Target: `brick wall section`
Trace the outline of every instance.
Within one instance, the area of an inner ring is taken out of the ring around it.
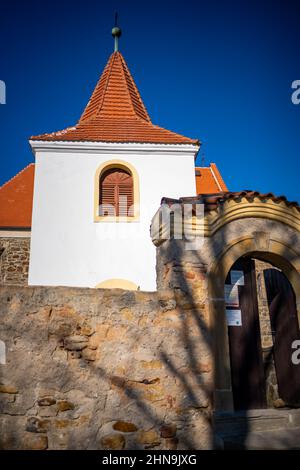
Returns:
[[[0,365],[0,449],[185,449],[189,448],[202,449],[211,448],[212,355],[209,345],[206,311],[199,298],[196,306],[180,289],[150,293],[115,290],[0,286],[1,339],[6,345],[6,365]]]
[[[0,285],[27,285],[28,281],[29,258],[30,254],[30,238],[14,237],[16,238],[0,238]]]

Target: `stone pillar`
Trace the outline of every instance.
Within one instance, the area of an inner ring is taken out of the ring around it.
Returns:
[[[171,239],[166,241],[157,248],[157,283],[158,291],[167,290],[173,290],[176,301],[176,311],[181,324],[182,334],[182,347],[186,352],[188,361],[184,370],[185,378],[193,383],[189,400],[185,406],[184,419],[190,420],[190,416],[195,418],[195,427],[206,441],[202,448],[212,447],[212,427],[211,423],[213,407],[213,379],[214,375],[213,352],[213,344],[210,326],[207,272],[206,265],[202,263],[196,250],[192,251],[185,250],[185,241]],[[197,400],[198,395],[205,399],[205,405]]]

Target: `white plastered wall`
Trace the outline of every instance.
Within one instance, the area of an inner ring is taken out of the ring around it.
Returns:
[[[162,196],[174,198],[182,196],[192,196],[196,194],[194,160],[197,147],[192,145],[102,144],[88,144],[31,142],[36,156],[34,196],[29,277],[29,285],[94,287],[109,279],[123,279],[134,283],[142,290],[156,290],[155,250],[149,232],[152,215],[158,210]],[[131,163],[139,175],[140,199],[140,221],[130,223],[94,222],[94,175],[101,164],[115,160]]]

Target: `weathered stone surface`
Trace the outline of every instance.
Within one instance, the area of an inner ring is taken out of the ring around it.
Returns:
[[[117,376],[113,376],[110,378],[112,386],[115,387],[120,388],[124,388],[125,384],[125,379],[126,378]]]
[[[153,446],[156,446],[160,444],[160,441],[158,433],[154,430],[149,430],[147,431],[139,431],[138,436],[138,442],[141,442],[139,443],[149,445]]]
[[[160,429],[160,433],[161,437],[166,438],[171,438],[175,436],[176,434],[177,428],[176,424],[164,424]]]
[[[174,437],[166,439],[165,438],[163,448],[167,450],[177,450],[178,442],[178,438]]]
[[[212,447],[212,401],[215,375],[220,386],[218,402],[230,407],[230,370],[223,358],[229,358],[226,346],[227,336],[215,338],[220,361],[214,365],[211,330],[221,327],[224,307],[222,300],[222,283],[211,275],[216,260],[227,247],[238,248],[240,241],[248,252],[255,252],[251,238],[254,233],[266,233],[270,244],[276,240],[284,246],[300,247],[300,236],[292,228],[261,217],[232,220],[219,228],[212,237],[206,237],[200,250],[185,250],[183,240],[168,240],[158,248],[157,268],[158,292],[153,293],[56,287],[20,287],[27,275],[20,265],[25,262],[23,254],[19,257],[20,247],[12,241],[13,250],[7,249],[5,256],[1,258],[0,284],[19,284],[0,288],[1,340],[5,342],[7,353],[7,364],[1,370],[1,382],[12,389],[2,390],[0,398],[0,448],[99,449],[145,448],[174,449],[208,449]],[[298,432],[299,416],[295,415],[287,417],[282,409],[273,410],[282,417],[268,418],[268,425],[278,432],[278,442],[283,436],[278,427],[291,427],[293,436]],[[263,294],[260,306],[260,320],[265,362],[271,345],[270,321],[268,321],[267,300]],[[274,368],[270,362],[268,381],[268,398],[273,406],[280,406]],[[260,421],[248,411],[247,418],[248,429],[257,428],[256,432],[263,434]],[[57,402],[39,405],[38,401],[50,397]],[[224,367],[218,377],[220,362]],[[221,321],[214,322],[217,312]],[[137,430],[128,431],[133,423]],[[262,240],[257,236],[258,250]],[[224,446],[224,440],[217,445]],[[213,297],[215,288],[218,295]],[[65,403],[75,404],[74,408]]]
[[[97,357],[97,353],[96,351],[89,348],[85,348],[82,352],[82,358],[88,361],[95,361]]]
[[[76,331],[77,321],[78,323],[78,317],[75,312],[74,309],[69,306],[63,306],[65,307],[57,306],[53,306],[51,309],[51,317],[49,323],[48,330],[50,335],[55,335],[62,338],[70,335]]]
[[[201,403],[205,397],[204,391],[199,390],[200,378],[205,386],[212,375],[207,365],[211,359],[201,340],[201,335],[196,335],[194,323],[187,318],[192,314],[177,307],[174,292],[140,293],[107,291],[88,289],[37,287],[10,287],[0,287],[1,339],[7,344],[8,362],[1,372],[1,382],[14,393],[0,393],[0,432],[4,448],[94,449],[105,448],[173,448],[183,446],[183,437],[195,431],[190,425],[190,408]],[[178,425],[179,421],[187,426],[183,435],[166,429],[163,434],[173,437],[161,437],[162,423]],[[189,342],[202,367],[191,366],[189,352],[183,336],[183,324]],[[188,395],[186,388],[187,382],[194,390],[194,394]],[[33,440],[35,436],[43,436],[49,440]],[[202,448],[201,434],[197,447]],[[211,410],[206,399],[207,412]],[[178,437],[178,446],[173,440]]]
[[[128,321],[133,321],[134,319],[134,315],[132,311],[133,310],[129,310],[131,309],[124,307],[126,308],[123,308],[120,312],[123,318]]]
[[[145,369],[159,369],[163,368],[163,365],[161,361],[157,360],[153,360],[151,361],[140,361],[140,366]]]
[[[25,450],[46,450],[48,446],[48,439],[46,435],[35,434],[29,433],[25,433],[21,448]]]
[[[59,412],[65,412],[63,411],[73,410],[75,407],[76,406],[72,403],[66,400],[62,400],[57,402],[57,408]]]
[[[72,335],[74,336],[69,336],[64,339],[64,345],[65,349],[72,351],[80,351],[84,349],[87,346],[88,342],[87,338],[81,335]]]
[[[102,436],[101,443],[103,449],[110,450],[120,450],[124,449],[125,445],[125,437],[121,434],[110,434],[103,437]]]
[[[56,399],[55,399],[51,397],[44,397],[38,400],[38,405],[41,406],[50,406],[55,404],[56,403]]]
[[[16,394],[18,393],[18,389],[15,386],[11,385],[0,384],[0,393],[12,394]]]
[[[52,405],[53,406],[44,406],[39,408],[38,413],[40,417],[47,418],[54,417],[57,415],[58,411],[56,406]]]
[[[80,331],[80,334],[83,335],[87,336],[91,336],[95,331],[91,325],[85,323],[81,326],[78,327],[78,331]]]
[[[130,432],[134,432],[138,429],[136,425],[130,422],[121,421],[117,421],[117,422],[113,424],[113,429],[117,431],[128,433]]]
[[[42,420],[38,418],[34,417],[29,417],[31,418],[28,418],[26,426],[26,431],[36,433],[46,433],[49,428],[50,422],[49,420]]]

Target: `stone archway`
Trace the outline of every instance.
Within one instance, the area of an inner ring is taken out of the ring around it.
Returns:
[[[208,274],[208,283],[211,327],[214,334],[213,340],[215,359],[215,408],[233,410],[233,404],[229,350],[226,318],[225,317],[224,286],[225,279],[232,265],[240,258],[247,255],[270,263],[282,270],[292,286],[295,292],[298,321],[300,325],[300,253],[296,251],[295,247],[287,245],[279,240],[271,239],[269,234],[265,232],[254,232],[251,236],[249,235],[230,242],[230,244],[226,245],[220,254],[215,260]]]
[[[178,200],[164,199],[163,204],[202,204],[204,208],[204,216],[198,216],[195,210],[189,221],[184,221],[184,233],[187,239],[196,233],[199,227],[201,242],[196,250],[186,250],[185,239],[167,239],[163,235],[167,229],[159,220],[162,209],[153,217],[152,242],[158,247],[157,280],[158,289],[175,289],[183,294],[187,307],[196,315],[201,316],[200,327],[208,330],[209,342],[209,350],[214,370],[212,380],[213,395],[212,410],[233,410],[233,404],[227,324],[225,314],[224,283],[228,272],[237,259],[247,255],[266,261],[274,265],[282,271],[292,286],[296,297],[298,319],[300,320],[300,206],[287,200],[283,197],[276,197],[270,193],[266,194],[250,191],[244,191],[236,193],[223,193],[211,195],[201,195],[191,198],[182,198]]]

